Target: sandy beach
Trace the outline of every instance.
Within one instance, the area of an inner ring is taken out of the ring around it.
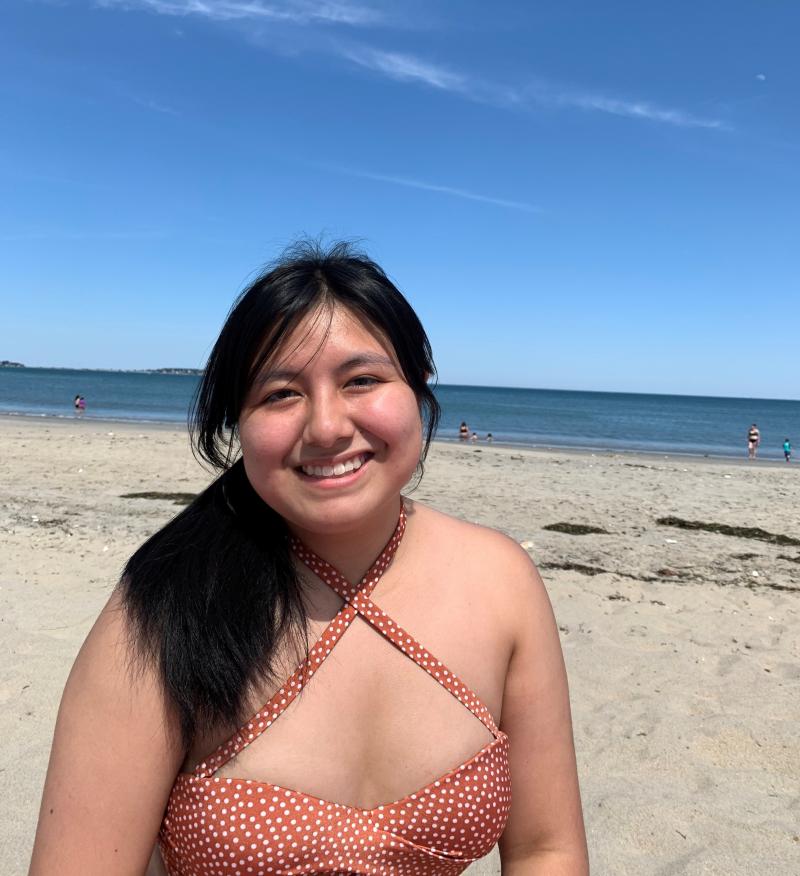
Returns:
[[[540,568],[553,601],[569,673],[579,766],[593,874],[800,874],[800,506],[800,466],[637,455],[522,450],[485,445],[436,444],[431,451],[422,483],[411,495],[446,512],[502,530],[525,546]],[[74,656],[134,548],[180,509],[172,499],[151,495],[197,493],[211,477],[192,457],[184,429],[86,421],[0,417],[0,634],[4,656],[0,686],[0,763],[7,804],[0,832],[0,872],[12,876],[26,872],[59,697]],[[500,872],[494,859],[476,866],[484,873]],[[129,493],[150,493],[151,498],[124,498]]]

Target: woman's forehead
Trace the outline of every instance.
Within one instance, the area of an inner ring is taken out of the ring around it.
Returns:
[[[382,330],[359,314],[342,305],[336,304],[323,304],[304,316],[277,344],[261,370],[268,372],[277,369],[296,368],[301,369],[320,356],[323,352],[343,356],[350,354],[381,353],[390,359],[393,364],[398,364],[394,348]]]

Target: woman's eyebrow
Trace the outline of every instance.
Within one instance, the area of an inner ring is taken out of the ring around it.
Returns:
[[[256,385],[261,386],[271,381],[278,381],[284,383],[288,383],[295,379],[300,372],[288,369],[278,369],[274,370],[264,371],[256,375],[254,382]]]
[[[335,370],[341,373],[357,368],[370,365],[396,367],[395,362],[386,354],[363,352],[350,357],[337,366]],[[256,377],[255,381],[260,387],[271,381],[288,383],[296,379],[303,369],[299,370],[289,369],[276,369],[263,372]]]
[[[395,363],[387,354],[371,353],[366,352],[357,354],[349,358],[338,366],[336,370],[342,372],[367,365],[374,365],[395,367]]]

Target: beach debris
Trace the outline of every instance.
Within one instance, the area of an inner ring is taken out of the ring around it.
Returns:
[[[107,435],[113,437],[115,433],[113,432],[108,432]]]
[[[615,593],[607,595],[606,599],[613,601],[630,601],[630,598],[616,591]]]
[[[519,543],[521,544],[520,545],[524,550],[529,551],[533,549],[534,545],[532,541],[523,541]]]
[[[184,492],[168,492],[146,491],[144,492],[138,492],[121,494],[119,498],[137,498],[158,500],[171,501],[177,505],[188,505],[195,499],[196,494]]]
[[[664,577],[681,577],[682,573],[668,567],[663,567],[665,568],[658,569],[657,572],[658,575]]]
[[[800,545],[800,539],[780,534],[771,533],[758,527],[742,527],[716,523],[687,520],[677,517],[669,516],[656,519],[656,523],[660,525],[692,530],[698,530],[743,538],[754,539],[785,546],[792,545]]]
[[[78,471],[78,473],[83,473],[84,471],[84,469],[83,468],[79,468]]]
[[[39,521],[39,517],[36,515],[31,515],[31,519],[33,522],[37,522]]]
[[[676,539],[672,539],[669,538],[665,539],[665,543],[670,544],[676,544],[678,543]]]
[[[109,549],[108,545],[104,545],[102,549],[102,552],[107,552]]]
[[[599,534],[611,534],[606,530],[595,526],[565,522],[556,522],[558,523],[549,524],[542,527],[545,530],[559,532],[574,535]]]
[[[725,474],[724,473],[723,478],[727,479],[731,479],[732,477],[733,476],[729,474]]]

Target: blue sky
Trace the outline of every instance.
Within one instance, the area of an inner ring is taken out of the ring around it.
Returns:
[[[800,6],[795,2],[465,2],[355,0],[4,0],[0,17],[0,357],[35,365],[125,368],[202,365],[233,297],[253,273],[298,234],[358,238],[396,281],[422,315],[445,383],[800,398],[800,242],[800,115],[798,111]]]

